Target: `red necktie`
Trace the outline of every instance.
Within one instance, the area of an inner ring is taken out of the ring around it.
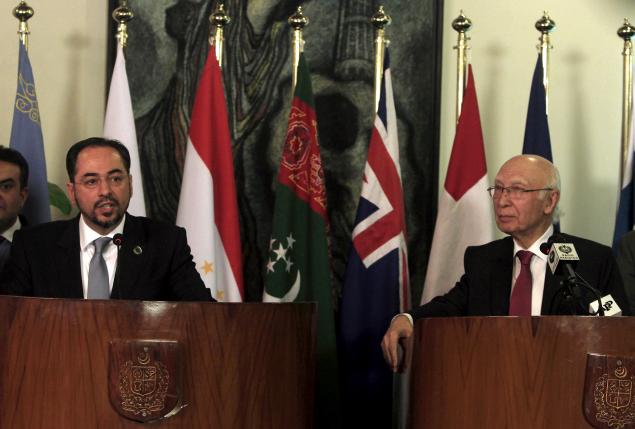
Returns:
[[[516,255],[519,259],[521,264],[520,272],[517,278],[512,292],[509,311],[509,316],[531,316],[532,281],[532,277],[530,269],[530,263],[534,254],[529,251],[519,250]]]

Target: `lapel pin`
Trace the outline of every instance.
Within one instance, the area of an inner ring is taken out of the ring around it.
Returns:
[[[142,253],[142,247],[138,245],[133,248],[133,253],[136,255],[141,255]]]

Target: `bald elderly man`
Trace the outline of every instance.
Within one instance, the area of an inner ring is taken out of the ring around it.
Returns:
[[[548,268],[547,257],[540,249],[540,245],[547,242],[553,234],[553,219],[560,196],[560,185],[559,174],[555,166],[546,159],[531,155],[522,155],[511,158],[500,169],[496,176],[494,186],[489,188],[498,228],[509,236],[481,246],[467,247],[464,257],[465,273],[447,294],[435,298],[426,304],[394,317],[382,341],[382,347],[385,359],[395,372],[398,367],[397,345],[399,340],[412,336],[414,321],[423,317],[532,315],[571,314],[573,308],[562,305],[561,293],[562,278],[554,276]],[[630,314],[620,274],[610,248],[592,241],[561,233],[561,241],[574,244],[580,259],[575,270],[604,296],[610,293],[620,307],[624,315]],[[573,309],[576,314],[588,314],[588,303],[598,299],[587,290],[581,290],[583,302]]]

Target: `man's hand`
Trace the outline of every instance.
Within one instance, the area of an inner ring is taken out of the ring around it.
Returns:
[[[411,338],[413,331],[413,327],[411,321],[405,316],[401,315],[394,318],[384,336],[381,345],[384,357],[393,372],[402,372],[406,367],[410,356],[411,342]],[[400,342],[404,348],[406,357],[403,361],[403,365],[400,361],[398,351],[398,345]]]

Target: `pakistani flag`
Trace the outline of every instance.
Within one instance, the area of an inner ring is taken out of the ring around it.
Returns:
[[[286,137],[275,190],[276,197],[263,298],[263,302],[299,302],[318,301],[317,362],[316,385],[316,428],[336,427],[339,423],[337,361],[329,256],[327,237],[328,226],[324,177],[318,142],[316,117],[309,73],[302,54],[298,66],[298,77],[290,113]]]

